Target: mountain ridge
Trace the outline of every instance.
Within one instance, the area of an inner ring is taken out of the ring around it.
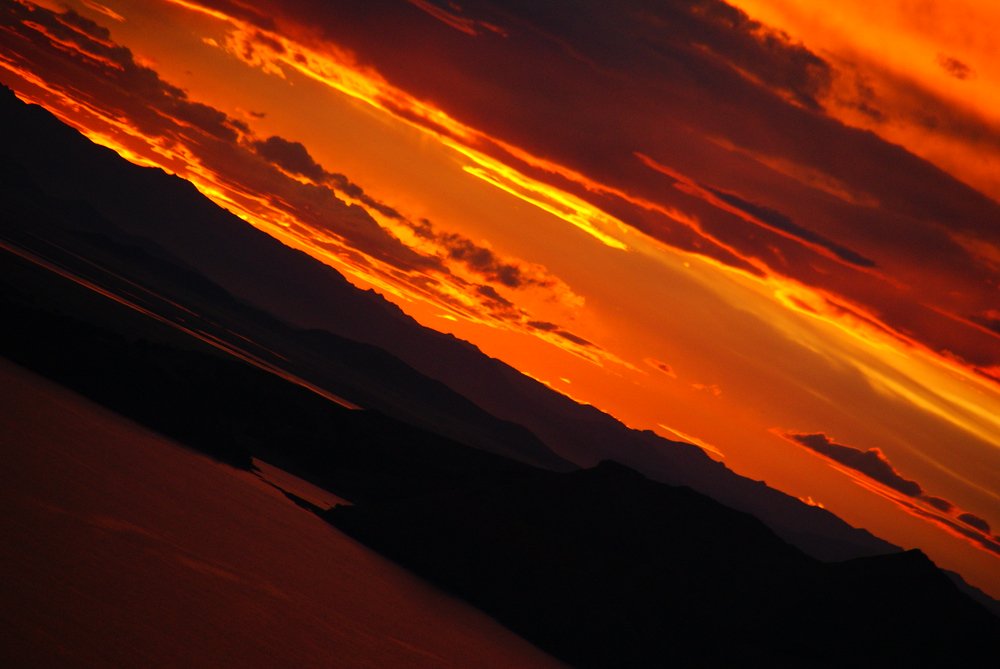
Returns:
[[[334,507],[320,515],[341,529],[485,611],[530,640],[578,667],[742,666],[798,667],[895,666],[906,661],[918,666],[946,666],[980,659],[999,629],[995,618],[962,595],[919,549],[828,564],[810,557],[788,544],[752,515],[735,511],[687,487],[666,486],[620,464],[604,460],[592,468],[528,478],[511,477],[439,492]]]
[[[296,327],[326,330],[345,338],[381,348],[424,375],[441,382],[497,418],[525,427],[559,456],[583,467],[611,457],[665,483],[688,485],[731,506],[752,513],[784,536],[820,558],[839,559],[895,551],[895,546],[851,526],[830,513],[734,473],[695,447],[631,429],[591,405],[582,405],[554,391],[456,337],[425,328],[376,293],[357,289],[335,270],[283,244],[205,199],[191,183],[157,169],[129,164],[109,148],[98,147],[41,108],[21,103],[9,90],[2,95],[2,118],[9,131],[1,149],[6,160],[21,167],[52,196],[85,202],[125,233],[149,240],[237,297]],[[169,211],[149,201],[170,202]],[[59,162],[45,159],[47,155],[61,155]]]

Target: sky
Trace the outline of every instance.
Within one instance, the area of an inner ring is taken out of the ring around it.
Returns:
[[[11,0],[0,6],[0,81],[127,159],[176,173],[249,223],[335,267],[361,288],[374,288],[425,325],[460,336],[562,393],[605,410],[631,426],[697,444],[735,470],[824,508],[905,548],[914,547],[1000,597],[1000,67],[994,35],[1000,12],[989,3],[900,0],[822,5],[804,0],[693,0],[559,3],[308,0]]]

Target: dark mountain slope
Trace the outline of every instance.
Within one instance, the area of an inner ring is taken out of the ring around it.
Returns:
[[[910,552],[833,564],[819,562],[786,543],[754,517],[726,507],[690,489],[656,483],[619,464],[605,461],[592,470],[558,473],[536,468],[468,447],[374,412],[346,409],[302,387],[225,354],[171,327],[19,258],[4,254],[0,269],[0,307],[10,320],[0,332],[1,352],[177,440],[238,466],[249,468],[252,456],[261,457],[350,500],[354,505],[325,511],[301,502],[362,541],[474,603],[552,653],[582,667],[697,667],[966,666],[992,652],[998,620],[959,592],[921,553]]]
[[[523,476],[545,471],[469,447],[375,411],[347,409],[310,390],[232,356],[200,340],[34,264],[0,250],[0,310],[9,319],[0,332],[0,354],[185,445],[240,468],[251,469],[253,456],[262,458],[353,501],[379,500],[445,491],[483,479],[497,482],[512,474]]]
[[[334,270],[280,243],[206,200],[187,182],[158,170],[133,166],[108,150],[97,147],[38,107],[26,106],[8,92],[0,95],[0,123],[4,129],[0,158],[26,173],[49,196],[85,203],[126,234],[146,239],[240,299],[296,326],[318,329],[384,349],[418,371],[440,381],[497,418],[524,426],[562,457],[585,467],[606,458],[615,459],[667,483],[688,485],[734,507],[758,516],[781,535],[814,555],[834,559],[887,552],[896,548],[863,531],[851,527],[831,514],[733,473],[693,446],[662,439],[653,434],[631,430],[604,413],[566,398],[456,338],[422,327],[374,292],[357,290]]]
[[[296,329],[234,298],[222,288],[175,260],[152,242],[124,234],[86,204],[45,195],[15,164],[0,164],[0,190],[10,218],[0,230],[2,238],[40,255],[70,271],[175,322],[225,342],[367,408],[374,409],[473,446],[544,467],[560,470],[573,469],[573,465],[553,454],[538,438],[519,425],[495,418],[439,381],[426,377],[377,347],[355,342],[324,331]],[[57,290],[47,300],[60,300]]]
[[[579,667],[786,667],[965,666],[990,654],[999,629],[997,618],[959,593],[922,553],[914,551],[832,564],[819,562],[790,547],[753,517],[729,509],[689,489],[655,483],[616,463],[604,462],[591,470],[479,483],[440,493],[333,508],[325,514],[332,523],[433,581],[457,593],[540,646]]]

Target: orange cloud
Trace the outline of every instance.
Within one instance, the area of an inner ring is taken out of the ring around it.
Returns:
[[[879,449],[875,448],[863,451],[855,448],[838,444],[822,433],[806,434],[789,433],[784,436],[813,451],[853,469],[903,494],[913,497],[921,495],[924,489],[917,483],[904,478],[894,469]]]
[[[775,431],[780,436],[822,457],[856,481],[867,485],[912,514],[941,526],[953,534],[970,541],[974,545],[1000,557],[1000,543],[992,536],[989,523],[980,517],[957,508],[948,500],[928,495],[920,484],[901,475],[878,448],[863,450],[837,443],[825,434],[819,433],[805,434]],[[920,502],[929,506],[921,509]]]
[[[732,0],[734,4],[767,25],[786,32],[812,50],[826,54],[831,66],[832,86],[822,100],[827,110],[842,121],[874,132],[922,156],[994,198],[1000,197],[1000,134],[996,133],[1000,95],[1000,52],[990,36],[1000,24],[1000,13],[993,3],[970,0],[924,2],[916,12],[911,4],[901,0],[873,3],[854,0],[838,3],[835,8],[801,0]]]
[[[3,28],[29,44],[3,61],[7,71],[19,79],[19,94],[55,108],[61,118],[137,163],[160,166],[191,179],[206,194],[254,224],[390,291],[403,291],[485,324],[533,333],[559,347],[596,363],[614,358],[589,341],[562,328],[541,331],[532,325],[532,313],[514,304],[511,291],[544,290],[572,310],[583,300],[542,266],[506,257],[457,233],[438,230],[427,219],[411,221],[393,207],[373,197],[343,174],[331,172],[315,161],[302,143],[275,136],[259,139],[245,122],[189,98],[182,90],[160,79],[156,72],[136,62],[131,53],[114,43],[106,29],[71,11],[55,12],[18,1],[7,9]],[[54,51],[60,54],[40,78],[31,71]],[[260,34],[257,38],[276,50],[281,47]]]
[[[981,272],[971,270],[965,260],[968,252],[937,226],[914,225],[918,209],[908,202],[905,215],[888,209],[913,199],[909,194],[938,192],[920,184],[901,183],[892,201],[859,185],[859,167],[853,162],[819,170],[798,155],[808,133],[810,143],[857,145],[857,151],[891,152],[890,147],[872,147],[869,138],[850,135],[801,111],[781,112],[788,120],[782,129],[803,137],[778,139],[784,146],[763,150],[759,144],[733,141],[731,126],[722,131],[711,103],[677,108],[677,98],[657,97],[624,112],[617,109],[626,99],[606,98],[586,110],[579,123],[593,122],[585,115],[629,113],[639,118],[625,125],[629,132],[644,128],[642,116],[653,103],[708,129],[706,141],[732,155],[761,156],[776,173],[840,198],[843,206],[861,208],[834,216],[809,210],[796,213],[775,208],[769,200],[749,199],[722,180],[706,188],[694,177],[684,176],[675,187],[680,200],[659,189],[652,198],[642,191],[658,188],[631,166],[607,162],[633,183],[614,183],[516,145],[406,91],[381,73],[381,65],[410,76],[412,70],[391,57],[404,51],[394,47],[375,69],[354,51],[323,37],[323,29],[306,30],[285,19],[295,14],[294,6],[275,14],[283,19],[282,31],[267,30],[266,23],[224,15],[233,41],[232,54],[270,73],[299,72],[415,125],[471,160],[466,172],[574,225],[615,249],[629,246],[622,231],[631,226],[666,242],[752,273],[782,275],[869,307],[894,332],[911,332],[930,348],[963,357],[971,366],[988,369],[996,365],[996,335],[976,328],[956,329],[943,323],[960,309],[985,309]],[[702,63],[697,52],[685,56],[723,90],[731,91],[735,75],[750,92],[756,87],[780,92],[797,107],[814,108],[829,86],[828,68],[822,59],[732,9],[702,13],[671,9],[670,21],[687,22],[716,41],[710,47],[723,62]],[[483,98],[456,87],[435,89],[435,96],[460,106]],[[409,78],[419,84],[435,72],[453,73],[461,57],[439,67],[431,63]],[[383,42],[356,41],[365,32],[345,33],[352,17],[347,13],[338,37],[353,38],[352,47],[362,43],[369,57]],[[572,52],[565,79],[552,81],[554,86],[577,86],[568,69],[585,61],[589,76],[597,57],[576,58]],[[927,287],[937,306],[901,298],[908,285]],[[641,32],[663,25],[665,18],[645,15],[627,28]],[[502,41],[478,46],[485,58],[511,55]],[[760,98],[744,118],[781,109],[770,99]],[[896,254],[901,230],[915,241],[908,247],[917,257]],[[933,287],[959,281],[967,291],[943,293]],[[857,235],[863,230],[864,245],[842,242],[836,235]],[[174,0],[185,6],[217,16],[219,12],[188,1]],[[871,184],[898,186],[883,175],[871,175]],[[933,265],[946,265],[947,279],[927,270]],[[836,236],[812,225],[816,220],[835,227]],[[748,132],[762,134],[760,126],[741,119]],[[638,82],[653,74],[640,68],[632,73]],[[541,99],[516,99],[529,110]],[[982,220],[983,214],[961,214],[961,220]],[[545,126],[553,138],[563,129]],[[753,228],[762,228],[775,238],[760,235]],[[858,221],[848,232],[843,221]],[[732,217],[751,226],[733,226]],[[965,304],[951,304],[960,293]],[[491,113],[490,123],[505,116]],[[621,23],[619,12],[609,26]],[[405,34],[397,31],[389,45]],[[870,164],[889,164],[875,157]],[[920,217],[935,209],[924,206]],[[957,193],[949,202],[964,201]],[[714,89],[697,95],[718,95]],[[809,219],[809,228],[795,221]]]

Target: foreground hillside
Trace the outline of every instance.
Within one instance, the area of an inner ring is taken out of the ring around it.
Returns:
[[[0,473],[1,541],[0,616],[0,667],[160,667],[167,668],[398,667],[425,669],[453,666],[556,668],[561,664],[471,607],[431,587],[292,504],[278,490],[252,474],[215,463],[8,362],[0,360],[0,442],[6,465]]]
[[[722,505],[693,490],[655,482],[612,461],[584,471],[553,472],[473,448],[373,411],[355,409],[249,362],[21,258],[4,253],[1,297],[12,324],[0,338],[4,353],[185,444],[248,471],[259,457],[313,482],[351,503],[330,509],[290,493],[291,499],[344,531],[489,614],[542,649],[577,666],[729,666],[749,658],[769,666],[875,666],[902,662],[967,663],[990,652],[999,629],[997,618],[964,595],[919,551],[833,563],[820,562],[782,540],[756,518]],[[127,438],[113,440],[100,457],[109,472],[92,494],[115,496],[116,475],[133,491],[137,474]],[[70,444],[44,466],[34,465],[27,487],[61,488],[60,478],[85,456]],[[167,482],[153,465],[144,472],[132,508],[142,528],[146,486],[160,491]],[[34,413],[10,410],[6,420],[23,434],[47,420],[42,404]],[[218,606],[219,593],[208,590],[193,599],[196,607]],[[175,505],[187,506],[185,486],[172,486]],[[105,438],[83,431],[80,439],[96,449]],[[61,296],[58,308],[40,306],[44,294]],[[76,549],[87,556],[99,541],[90,537]],[[226,503],[235,523],[243,516],[242,505]],[[13,515],[16,525],[36,523],[18,509]],[[308,606],[338,608],[319,594]],[[33,549],[42,569],[52,569],[48,556]],[[157,625],[173,626],[179,623],[151,614]],[[266,570],[247,582],[270,582]],[[324,551],[322,542],[295,550]],[[17,577],[33,589],[37,577]],[[15,454],[22,444],[11,442],[4,449]],[[223,485],[217,490],[220,500],[231,494]],[[58,425],[60,410],[52,409],[50,418]]]
[[[692,446],[631,429],[589,405],[581,405],[453,337],[424,328],[375,293],[356,289],[334,270],[260,232],[202,197],[189,183],[155,169],[140,168],[95,145],[38,107],[27,106],[6,90],[0,98],[4,135],[0,148],[5,175],[2,184],[12,214],[5,223],[4,232],[43,255],[53,254],[76,271],[99,272],[98,283],[127,281],[126,291],[142,286],[158,296],[156,310],[186,306],[216,338],[245,337],[257,346],[252,352],[350,400],[477,447],[551,469],[566,469],[614,459],[666,484],[687,485],[730,506],[755,515],[786,540],[822,559],[839,559],[884,553],[899,549],[838,519],[835,515],[736,474]]]

